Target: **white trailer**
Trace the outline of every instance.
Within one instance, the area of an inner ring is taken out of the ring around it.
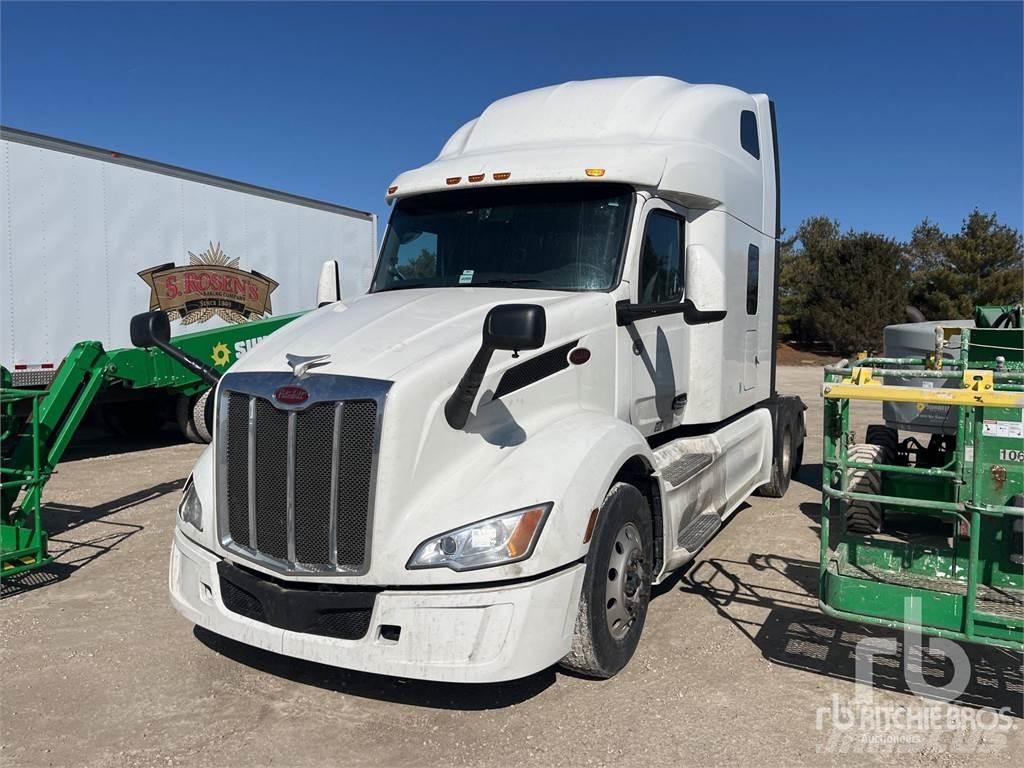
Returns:
[[[47,385],[64,356],[78,340],[99,340],[107,349],[129,346],[129,318],[148,308],[169,310],[175,320],[175,333],[203,330],[223,324],[311,309],[322,262],[336,259],[341,265],[341,294],[354,299],[368,288],[376,244],[376,218],[374,214],[7,127],[1,129],[3,182],[0,186],[0,271],[4,286],[0,362],[12,372],[14,386]],[[230,351],[232,361],[244,348]]]
[[[358,670],[433,680],[487,682],[518,678],[557,662],[593,677],[611,677],[630,660],[643,629],[651,587],[691,559],[752,492],[781,497],[799,463],[805,434],[801,401],[775,393],[776,257],[780,230],[775,112],[767,97],[717,85],[692,85],[663,76],[566,83],[501,99],[456,132],[433,162],[398,176],[386,193],[395,206],[368,294],[326,306],[283,328],[224,376],[217,387],[215,438],[193,469],[179,508],[168,579],[173,603],[186,618],[219,634],[278,653]]]

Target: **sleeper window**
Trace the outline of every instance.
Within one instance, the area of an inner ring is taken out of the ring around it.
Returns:
[[[757,246],[751,244],[748,248],[747,281],[746,310],[748,315],[753,315],[757,313],[758,297],[759,267],[759,250]]]
[[[757,122],[755,112],[746,110],[741,112],[740,127],[740,142],[742,148],[755,158],[760,159],[760,155]]]

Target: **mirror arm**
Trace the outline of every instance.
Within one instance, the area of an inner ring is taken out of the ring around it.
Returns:
[[[485,375],[494,350],[491,346],[482,345],[462,377],[454,392],[445,403],[444,410],[446,419],[450,427],[457,430],[461,430],[468,420],[469,414]]]
[[[687,325],[697,325],[718,322],[724,320],[727,315],[726,310],[716,311],[704,311],[697,309],[690,299],[677,303],[655,304],[642,305],[638,304],[632,304],[627,300],[622,300],[616,303],[616,317],[617,325],[622,326],[631,324],[637,320],[656,317],[671,314],[682,314]]]
[[[153,346],[159,349],[192,373],[198,376],[213,387],[217,386],[221,375],[219,371],[203,363],[168,343],[159,339],[152,339]]]

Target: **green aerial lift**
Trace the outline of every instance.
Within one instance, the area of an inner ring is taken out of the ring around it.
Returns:
[[[819,603],[823,612],[836,618],[1024,651],[1024,335],[1021,306],[977,308],[974,328],[938,328],[935,351],[920,357],[868,358],[826,367],[824,381],[824,431],[819,586]],[[930,406],[948,407],[951,427],[931,436],[926,445],[913,435],[903,436],[890,426],[872,425],[859,444],[850,429],[850,403],[856,400],[914,404],[919,412]],[[956,359],[944,359],[943,346],[953,336],[960,336],[960,352]]]
[[[193,395],[214,384],[222,371],[230,364],[229,350],[235,349],[238,342],[252,343],[303,314],[295,313],[179,336],[170,343],[161,340],[159,348],[129,348],[106,351],[98,341],[79,342],[65,358],[47,390],[13,389],[9,370],[0,370],[0,442],[2,446],[2,465],[0,469],[0,579],[48,564],[47,534],[42,526],[40,508],[42,491],[94,399],[103,387],[120,386],[132,389],[159,388],[176,394]],[[137,317],[162,325],[156,337],[169,338],[169,325],[165,314],[157,312]],[[201,364],[199,360],[210,360],[214,365]]]

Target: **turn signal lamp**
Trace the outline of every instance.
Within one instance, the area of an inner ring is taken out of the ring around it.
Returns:
[[[387,190],[387,194],[391,195],[398,191],[398,187],[396,186],[389,186]]]

